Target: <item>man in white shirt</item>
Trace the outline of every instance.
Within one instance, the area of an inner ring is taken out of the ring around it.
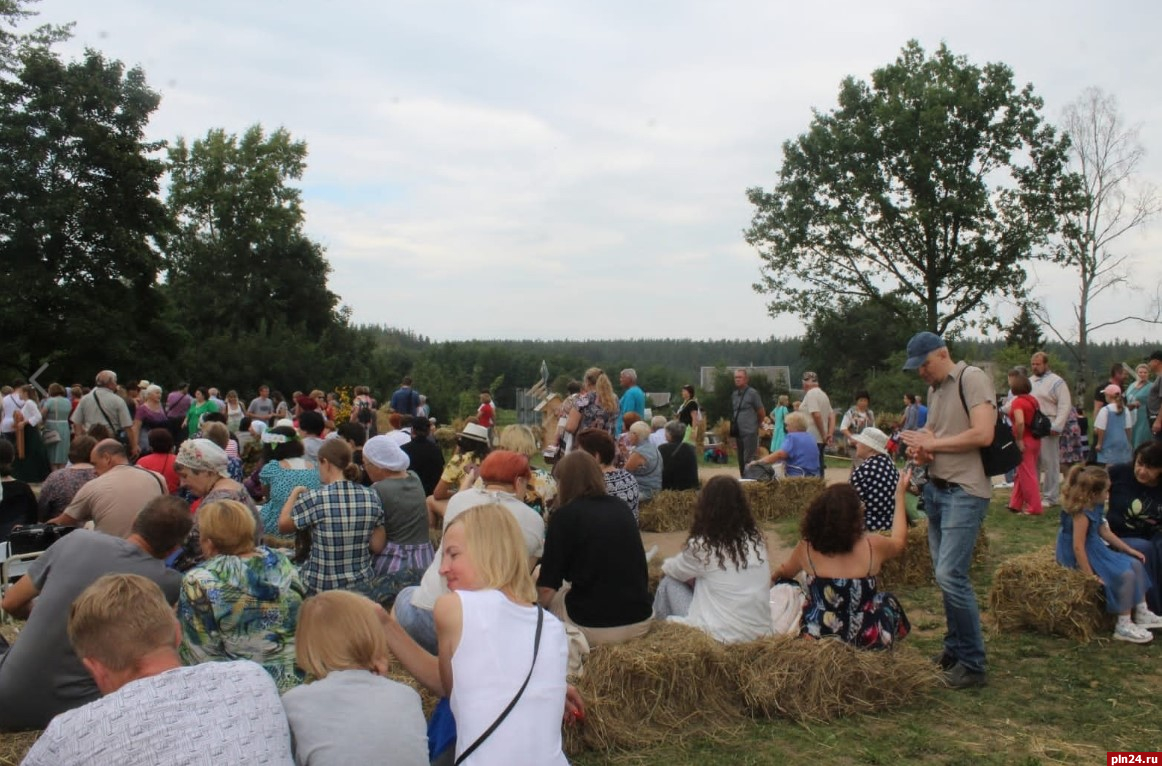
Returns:
[[[90,460],[98,476],[81,487],[63,513],[50,520],[52,524],[75,526],[81,526],[91,519],[97,531],[120,537],[126,537],[130,534],[134,520],[145,505],[156,497],[168,495],[168,488],[163,477],[155,472],[129,464],[125,447],[114,439],[107,439],[98,443],[91,453]]]
[[[825,447],[834,441],[833,433],[835,429],[835,415],[828,396],[820,387],[817,373],[807,370],[802,377],[802,384],[804,395],[800,409],[806,416],[808,425],[808,433],[814,438],[819,450],[819,477],[824,476],[824,465]]]
[[[1060,463],[1059,440],[1073,406],[1069,386],[1060,376],[1050,370],[1048,357],[1042,350],[1031,355],[1031,374],[1032,393],[1042,413],[1052,421],[1051,434],[1042,438],[1039,465],[1039,470],[1042,474],[1042,503],[1046,506],[1059,505],[1060,483]]]
[[[289,729],[276,687],[271,677],[257,664],[247,661],[205,663],[183,668],[177,652],[181,630],[159,587],[150,579],[135,574],[114,574],[102,576],[78,597],[69,616],[68,633],[75,650],[104,696],[98,700],[55,717],[22,762],[27,766],[144,766],[163,763],[202,764],[266,764],[286,766],[293,764]]]
[[[138,435],[139,423],[130,415],[127,403],[117,393],[117,374],[110,370],[104,370],[96,375],[94,388],[82,398],[70,417],[76,436],[84,435],[89,427],[96,424],[107,425],[116,437],[118,431],[125,431],[127,447],[130,451],[130,457],[136,457],[139,452],[139,442]]]

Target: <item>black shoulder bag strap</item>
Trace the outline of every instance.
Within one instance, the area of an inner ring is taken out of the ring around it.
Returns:
[[[738,406],[735,409],[733,420],[737,423],[737,419],[745,400],[747,393],[751,390],[748,385],[747,388],[741,393]]]
[[[538,654],[543,624],[543,609],[538,603],[537,608],[537,621],[533,657],[528,674],[515,696],[494,722],[467,748],[455,759],[454,766],[458,766],[466,759],[495,731],[513,709],[523,694],[531,678]]]
[[[96,389],[92,391],[93,400],[112,431],[113,431],[115,436],[120,431],[125,430],[117,426],[115,426],[101,405],[99,400],[98,391],[101,389]]]
[[[140,470],[150,475],[158,482],[161,493],[163,496],[168,494],[168,489],[164,479],[160,475],[158,472],[151,471],[140,466],[132,465],[134,469]],[[168,460],[166,465],[168,468]]]

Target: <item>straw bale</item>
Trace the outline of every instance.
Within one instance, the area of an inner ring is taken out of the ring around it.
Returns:
[[[405,670],[399,661],[394,659],[385,677],[414,689],[419,694],[425,719],[430,719],[432,713],[439,700],[438,696],[421,684]]]
[[[874,651],[857,649],[837,639],[812,640],[783,635],[732,646],[730,656],[735,666],[738,688],[747,711],[755,717],[783,717],[799,722],[827,721],[846,715],[881,712],[887,709],[915,703],[922,695],[938,686],[940,677],[938,668],[912,647],[898,646],[889,651]]]
[[[575,753],[587,748],[605,751],[632,750],[693,736],[721,735],[743,721],[736,682],[727,658],[728,649],[702,631],[677,623],[657,622],[645,637],[621,644],[592,647],[583,675],[575,682],[586,703],[586,718],[578,725],[564,728],[566,752]]]
[[[996,621],[996,629],[1004,631],[1023,629],[1089,642],[1094,636],[1113,631],[1115,617],[1106,611],[1103,587],[1096,578],[1077,570],[1066,568],[1056,563],[1054,546],[1047,547],[1008,559],[996,569],[989,595],[990,609]]]
[[[639,505],[639,527],[642,531],[653,532],[673,532],[686,531],[691,527],[697,496],[697,490],[664,490],[659,492],[650,500]]]
[[[889,586],[893,587],[935,584],[934,574],[928,542],[928,526],[926,520],[921,520],[915,526],[909,527],[905,550],[901,555],[883,563],[878,579],[881,588]],[[989,540],[986,527],[982,526],[976,542],[972,562],[974,566],[986,563],[989,555]]]
[[[742,486],[751,507],[752,512],[758,521],[763,522],[792,517],[801,517],[809,505],[823,490],[826,486],[825,480],[818,477],[793,477],[774,482],[744,482]]]
[[[15,765],[20,763],[42,733],[40,730],[9,733],[0,733],[0,764],[10,764]]]

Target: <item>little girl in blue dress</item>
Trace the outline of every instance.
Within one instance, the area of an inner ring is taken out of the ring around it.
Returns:
[[[1149,629],[1162,629],[1162,619],[1150,611],[1144,597],[1151,586],[1150,580],[1143,566],[1144,554],[1132,548],[1111,531],[1104,517],[1104,505],[1110,486],[1109,477],[1103,467],[1077,465],[1069,472],[1062,495],[1061,525],[1057,541],[1056,558],[1060,564],[1098,577],[1104,586],[1107,610],[1119,615],[1113,639],[1138,643],[1149,643],[1153,637]]]

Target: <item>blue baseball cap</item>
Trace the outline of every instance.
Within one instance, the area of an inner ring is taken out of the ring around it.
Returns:
[[[930,352],[947,346],[941,337],[929,331],[923,331],[914,335],[908,342],[906,350],[908,357],[903,367],[905,371],[918,369],[925,361]]]

